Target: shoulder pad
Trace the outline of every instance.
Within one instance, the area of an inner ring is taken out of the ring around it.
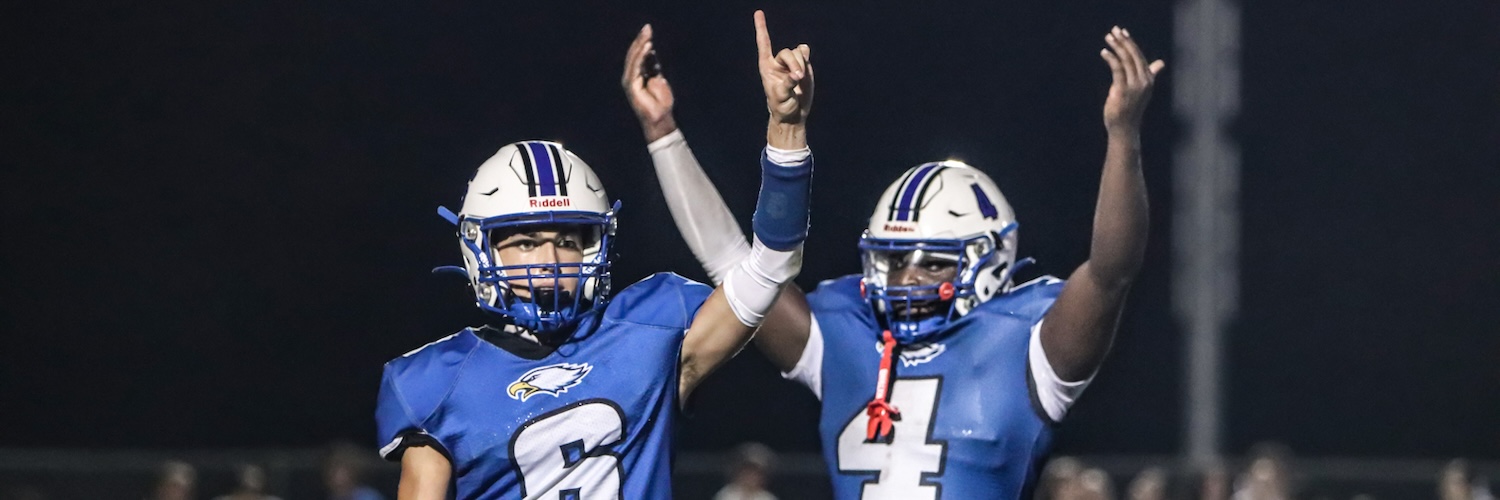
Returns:
[[[1065,280],[1049,275],[1044,275],[1013,287],[1010,294],[1023,293],[1034,293],[1042,291],[1049,291],[1054,295],[1060,291]]]
[[[684,329],[689,326],[697,311],[714,289],[707,285],[690,280],[674,273],[665,272],[654,274],[622,290],[612,298],[605,313],[605,319],[648,325]]]
[[[1042,317],[1049,309],[1064,287],[1066,281],[1049,275],[1040,277],[1014,287],[1004,295],[996,296],[975,310],[1031,318],[1033,321]]]
[[[864,307],[866,302],[860,291],[860,285],[863,278],[859,275],[847,275],[842,277],[821,281],[813,291],[807,294],[809,305],[815,310],[856,306]]]
[[[475,335],[465,335],[465,330],[427,344],[385,364],[385,374],[400,394],[415,418],[422,419],[431,414],[446,396],[463,365],[480,340]]]

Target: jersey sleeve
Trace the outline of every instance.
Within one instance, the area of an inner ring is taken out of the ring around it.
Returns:
[[[454,334],[419,348],[389,362],[385,366],[376,406],[377,445],[383,459],[399,461],[404,450],[414,446],[431,446],[447,457],[448,451],[427,423],[445,401],[458,374],[472,349],[478,342],[477,337]]]
[[[1094,374],[1080,381],[1063,381],[1056,373],[1045,353],[1040,338],[1042,320],[1038,320],[1031,328],[1028,351],[1028,369],[1037,403],[1048,418],[1054,423],[1062,421],[1069,409],[1090,383]]]
[[[822,378],[825,366],[827,335],[833,333],[835,340],[841,331],[869,331],[874,326],[874,318],[868,314],[868,307],[860,293],[861,275],[847,275],[820,282],[816,288],[807,294],[810,315],[808,339],[796,365],[788,372],[781,374],[784,378],[798,382],[807,387],[821,400]]]
[[[675,329],[685,332],[691,324],[697,312],[712,292],[713,288],[672,273],[657,273],[625,288],[612,299],[607,314],[612,320]]]
[[[803,351],[796,364],[791,371],[782,373],[783,378],[798,382],[809,388],[817,398],[821,401],[821,378],[823,362],[824,346],[823,334],[815,313],[809,312],[810,317],[808,337]]]
[[[1064,286],[1064,281],[1050,276],[1046,276],[1017,287],[1016,293],[1025,294],[1027,298],[1022,308],[1032,319],[1029,334],[1027,353],[1028,376],[1035,403],[1050,422],[1061,422],[1070,408],[1091,382],[1093,374],[1080,381],[1064,381],[1057,374],[1047,357],[1040,338],[1042,322]]]
[[[682,327],[684,331],[691,325],[698,311],[715,289],[714,288],[704,284],[689,280],[683,279],[685,282],[680,289],[680,298],[685,315],[683,319]]]
[[[435,441],[421,426],[419,420],[413,416],[411,409],[403,396],[398,386],[392,379],[390,366],[388,365],[383,375],[376,408],[377,444],[381,458],[398,462],[404,450],[420,441]]]

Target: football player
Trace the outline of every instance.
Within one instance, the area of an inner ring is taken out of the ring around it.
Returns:
[[[769,314],[754,342],[786,377],[805,384],[821,401],[820,436],[836,499],[1028,498],[1052,440],[1052,428],[1089,383],[1110,347],[1128,290],[1142,263],[1147,234],[1147,199],[1140,158],[1140,125],[1161,61],[1149,62],[1125,29],[1114,28],[1105,37],[1107,48],[1100,52],[1114,78],[1102,113],[1108,140],[1089,258],[1064,281],[1049,276],[1013,286],[1015,270],[1030,259],[1017,261],[1018,226],[1013,211],[996,185],[980,170],[955,160],[913,166],[883,193],[860,243],[864,273],[825,281],[809,295],[790,286]],[[725,278],[750,247],[671,119],[672,102],[665,79],[652,79],[645,87],[662,89],[654,94],[632,93],[632,105],[646,133],[655,168],[680,231],[714,282]]]
[[[775,202],[757,204],[753,247],[715,290],[668,273],[656,274],[611,295],[610,247],[616,234],[618,203],[611,206],[599,179],[584,161],[555,142],[527,141],[506,145],[476,170],[458,214],[440,210],[457,228],[464,267],[478,305],[494,319],[489,325],[466,329],[405,354],[386,365],[375,414],[382,457],[402,463],[399,499],[444,499],[452,489],[457,498],[532,498],[561,499],[668,498],[673,430],[679,408],[703,378],[745,345],[784,284],[799,271],[801,244],[805,237],[812,159],[804,138],[812,91],[805,49],[772,56],[762,14],[756,15],[761,74],[769,108],[768,145],[762,160],[762,196]]]

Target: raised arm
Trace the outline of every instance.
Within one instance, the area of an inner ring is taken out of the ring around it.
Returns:
[[[675,131],[677,127],[672,113],[674,98],[669,84],[662,72],[655,55],[652,27],[648,24],[642,27],[627,52],[621,83],[631,106],[640,121],[647,142],[652,143]]]
[[[750,246],[737,221],[691,151],[672,114],[675,102],[671,88],[655,56],[652,26],[643,27],[627,52],[621,82],[627,98],[641,125],[665,199],[681,235],[715,285],[722,283],[725,278],[750,253]],[[780,296],[754,337],[756,345],[783,372],[790,371],[801,356],[807,340],[810,323],[808,307],[800,289],[791,284]]]
[[[652,26],[646,25],[641,30],[627,53],[621,82],[628,100],[642,127],[661,187],[671,213],[680,233],[715,285],[719,284],[727,273],[745,257],[750,247],[735,218],[689,148],[673,117],[674,100],[670,86],[655,57]]]
[[[812,160],[806,141],[806,122],[812,99],[812,67],[808,59],[810,49],[805,45],[773,55],[763,13],[756,11],[755,19],[759,66],[769,114],[767,130],[768,146],[761,159],[762,184],[754,219],[754,243],[743,259],[726,273],[724,280],[700,309],[685,338],[680,361],[680,401],[686,401],[687,397],[706,376],[741,349],[766,317],[781,290],[800,270],[802,246],[807,234]]]
[[[1148,62],[1126,30],[1115,26],[1105,38],[1108,48],[1100,53],[1111,69],[1113,80],[1104,108],[1104,122],[1109,139],[1095,214],[1089,259],[1073,272],[1041,326],[1040,339],[1048,361],[1062,381],[1082,381],[1092,376],[1110,349],[1128,290],[1142,264],[1148,232],[1148,203],[1140,156],[1140,126],[1157,74],[1164,66],[1163,61]]]

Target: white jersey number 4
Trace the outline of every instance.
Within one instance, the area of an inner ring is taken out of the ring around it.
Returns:
[[[845,473],[878,473],[876,479],[863,485],[861,498],[866,500],[889,499],[937,499],[939,490],[937,483],[929,483],[925,479],[941,475],[943,467],[946,443],[929,441],[941,384],[940,378],[911,378],[895,380],[890,392],[890,403],[900,411],[901,419],[895,423],[895,430],[890,443],[865,443],[869,418],[864,411],[859,411],[840,433],[838,441],[838,470]]]
[[[525,423],[512,439],[510,456],[521,473],[525,499],[539,498],[616,499],[620,498],[621,476],[618,457],[607,449],[624,439],[624,419],[622,411],[612,403],[604,400],[589,400],[549,413]]]

